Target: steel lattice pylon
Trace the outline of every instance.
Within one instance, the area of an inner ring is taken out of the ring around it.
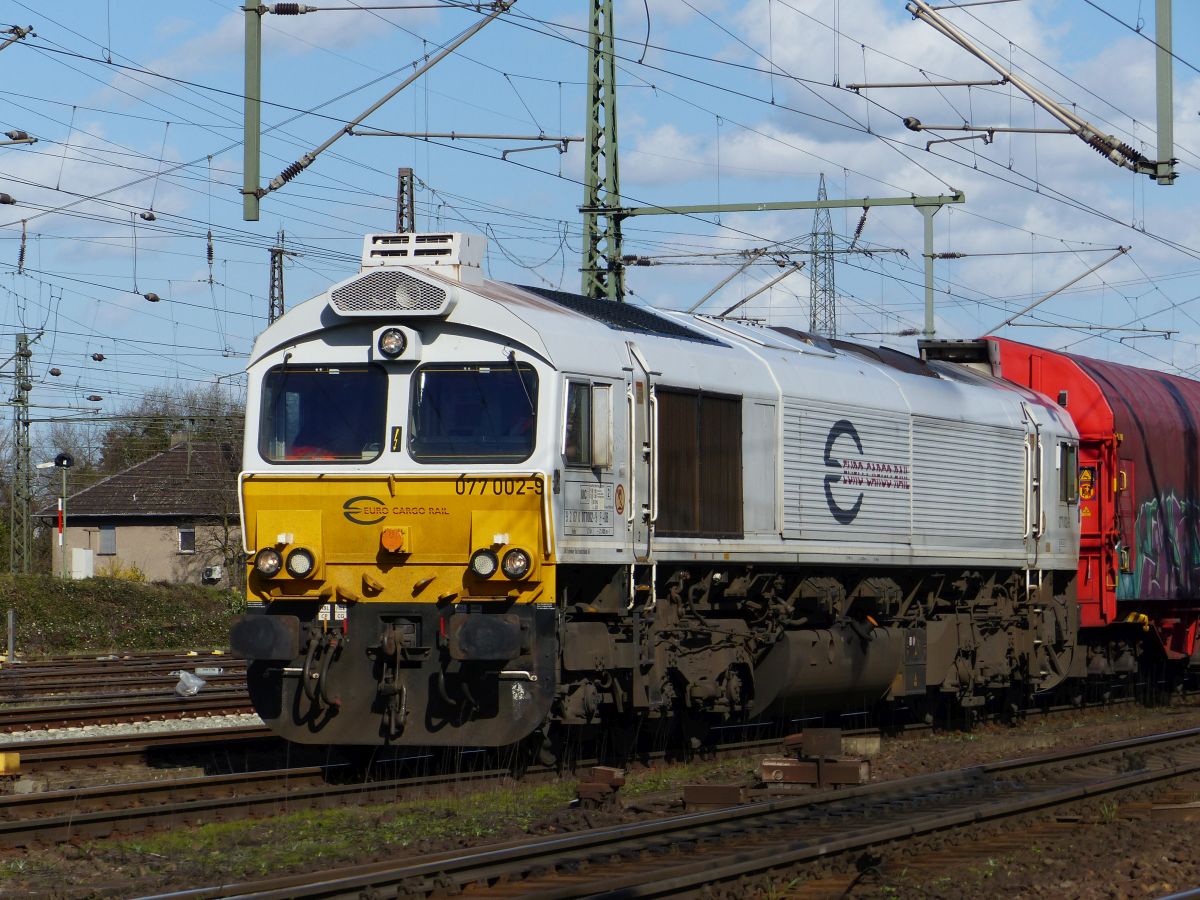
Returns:
[[[584,252],[582,266],[582,294],[597,299],[624,300],[624,276],[622,259],[621,218],[606,211],[618,208],[620,204],[615,67],[613,29],[613,0],[590,0],[590,32],[588,81],[589,99],[584,202]]]
[[[11,485],[12,495],[10,507],[10,572],[14,574],[28,574],[31,570],[31,525],[33,500],[29,426],[29,392],[32,388],[30,359],[32,355],[28,334],[20,332],[16,337],[14,389],[11,401],[13,405],[13,475]]]
[[[268,324],[272,323],[284,314],[284,283],[283,279],[284,233],[281,229],[277,236],[277,245],[270,248],[271,264],[269,287],[269,301]]]
[[[810,283],[810,331],[830,337],[837,336],[837,317],[834,260],[833,255],[833,233],[829,208],[819,208],[815,211],[811,236],[811,254],[809,275]],[[823,172],[820,177],[817,200],[824,201],[828,199]]]
[[[396,233],[416,233],[414,192],[415,184],[415,178],[413,169],[409,167],[398,168],[397,189]]]

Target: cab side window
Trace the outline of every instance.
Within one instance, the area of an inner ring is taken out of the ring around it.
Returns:
[[[1065,503],[1073,504],[1079,500],[1079,484],[1078,445],[1064,443],[1059,445],[1060,455],[1060,501]]]
[[[588,466],[592,465],[592,393],[590,383],[572,381],[568,383],[567,398],[567,409],[563,451],[564,459],[567,465]]]

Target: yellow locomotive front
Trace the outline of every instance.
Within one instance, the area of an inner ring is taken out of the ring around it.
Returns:
[[[322,328],[280,342],[278,332],[250,368],[247,438],[241,488],[243,536],[247,558],[247,613],[232,629],[232,649],[251,660],[247,679],[255,709],[276,732],[298,742],[350,744],[507,745],[536,731],[548,717],[555,686],[555,572],[549,484],[533,458],[538,430],[539,376],[535,365],[487,338],[466,341],[446,334],[441,320],[420,326],[384,327],[362,322],[329,324],[317,311]],[[440,338],[448,354],[410,352],[422,336]]]

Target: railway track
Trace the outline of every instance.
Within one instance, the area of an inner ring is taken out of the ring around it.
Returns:
[[[771,800],[730,808],[434,856],[412,865],[377,864],[170,893],[172,900],[207,900],[234,896],[264,900],[288,897],[430,896],[452,894],[539,898],[605,897],[614,898],[676,896],[800,866],[839,854],[863,851],[979,823],[1040,812],[1200,772],[1200,729],[1190,729],[1032,757],[794,798]]]
[[[210,685],[230,687],[245,685],[245,660],[213,655],[203,656],[157,655],[149,656],[59,660],[0,666],[0,704],[67,694],[77,699],[101,699],[107,696],[127,696],[131,693],[168,692],[173,690],[179,671],[197,671]]]
[[[262,725],[115,736],[97,736],[64,740],[24,741],[17,745],[21,760],[22,772],[27,773],[49,770],[88,768],[117,765],[146,764],[159,756],[223,751],[229,754],[238,754],[257,749],[283,748],[283,741]]]
[[[77,736],[39,740],[23,740],[6,748],[0,734],[0,749],[13,749],[20,753],[22,773],[34,776],[44,773],[82,769],[97,769],[107,766],[147,765],[177,761],[182,758],[212,756],[219,752],[230,759],[274,752],[283,760],[286,754],[314,758],[316,748],[295,744],[288,752],[285,742],[263,725],[245,725],[177,731],[106,735]],[[777,749],[780,738],[737,738],[736,733],[754,732],[742,726],[714,749],[719,753]],[[898,731],[909,735],[934,730],[927,723],[912,723],[900,729],[855,728],[842,731],[846,737],[881,736]],[[1078,712],[1074,706],[1029,710],[1029,715],[1051,715]],[[1110,701],[1110,706],[1132,703],[1129,699]],[[571,763],[576,770],[595,761]],[[648,759],[661,759],[662,753],[652,753]]]
[[[88,838],[99,838],[219,820],[277,815],[298,809],[325,808],[354,804],[393,802],[399,798],[513,778],[511,767],[472,768],[470,758],[460,758],[456,771],[432,774],[433,759],[424,754],[378,759],[368,781],[360,780],[353,767],[345,762],[86,787],[19,795],[0,795],[0,848],[22,847]],[[230,732],[241,731],[242,742],[257,741],[268,732],[264,729],[214,729],[196,749],[209,750]],[[773,739],[726,744],[715,752],[734,753],[777,750],[780,742]],[[97,757],[118,758],[138,752],[133,748],[97,746],[93,751]],[[540,766],[525,770],[526,778],[560,778],[556,769]],[[175,751],[189,749],[188,734],[155,745]],[[328,748],[293,748],[310,757]],[[84,748],[64,748],[61,752],[74,755]],[[384,772],[405,772],[400,777],[383,777]],[[582,760],[579,767],[591,766],[596,760]],[[54,748],[43,745],[43,752],[54,753]]]
[[[210,821],[283,814],[298,809],[328,808],[351,804],[391,802],[402,796],[495,780],[512,775],[508,769],[491,769],[436,775],[425,774],[363,783],[329,784],[339,768],[350,772],[348,764],[314,766],[124,784],[30,794],[0,796],[0,847],[12,848],[134,833]]]
[[[0,683],[0,705],[50,700],[95,701],[130,696],[144,696],[173,693],[178,682],[178,672],[139,676],[109,676],[85,681],[73,678],[33,685],[10,686]],[[219,687],[225,689],[245,688],[245,671],[200,674],[209,688]]]
[[[0,733],[56,728],[124,723],[151,720],[164,720],[198,716],[229,715],[253,712],[246,690],[224,688],[220,689],[206,689],[191,697],[180,697],[173,694],[145,697],[118,695],[114,698],[96,701],[67,702],[0,709]]]
[[[68,677],[74,674],[91,674],[117,671],[138,672],[164,671],[198,665],[213,665],[229,668],[244,665],[244,660],[226,654],[222,651],[191,652],[129,653],[105,655],[51,657],[34,660],[18,660],[12,663],[0,659],[0,682],[10,679],[26,679]]]

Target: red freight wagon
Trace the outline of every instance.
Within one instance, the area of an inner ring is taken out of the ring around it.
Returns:
[[[1155,630],[1169,659],[1193,656],[1200,605],[1200,383],[1164,373],[1034,347],[1009,340],[989,337],[998,352],[989,353],[995,375],[1048,395],[1067,409],[1080,433],[1079,470],[1081,537],[1078,588],[1083,628],[1126,623]]]

